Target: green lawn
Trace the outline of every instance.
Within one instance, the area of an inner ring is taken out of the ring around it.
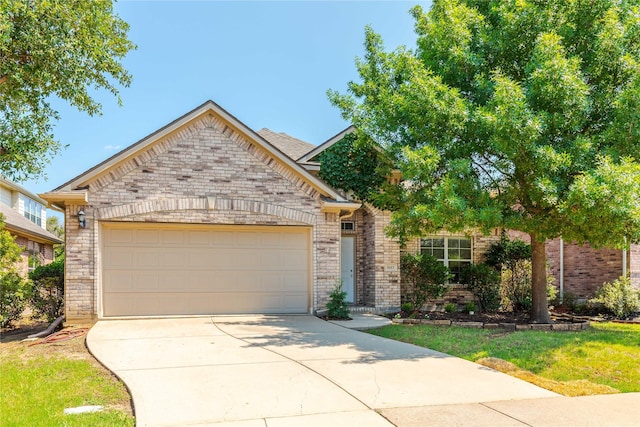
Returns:
[[[124,385],[91,358],[86,351],[81,338],[76,338],[77,343],[66,344],[55,347],[51,345],[29,346],[23,342],[6,343],[0,344],[0,426],[134,426],[134,419],[130,412],[129,396]],[[64,415],[63,409],[86,405],[103,405],[106,411],[90,414]]]
[[[561,382],[581,380],[581,387],[588,389],[588,383],[599,384],[611,387],[621,392],[640,392],[640,325],[635,325],[608,323],[592,323],[592,327],[586,331],[574,332],[528,331],[506,332],[502,330],[491,330],[423,325],[393,325],[370,331],[372,334],[418,345],[473,361],[481,361],[486,358],[498,358],[512,363],[523,370],[529,371],[543,378]],[[598,388],[594,386],[594,393],[598,393]],[[587,390],[583,394],[592,394]]]

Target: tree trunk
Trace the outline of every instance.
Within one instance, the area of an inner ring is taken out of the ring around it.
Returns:
[[[545,241],[538,241],[534,234],[530,234],[531,239],[532,257],[532,281],[531,285],[532,289],[532,305],[530,323],[551,323],[548,307],[546,287],[546,262]]]

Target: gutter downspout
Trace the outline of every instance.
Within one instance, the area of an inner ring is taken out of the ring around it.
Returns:
[[[564,238],[560,237],[559,244],[559,256],[560,260],[559,271],[559,277],[560,281],[559,286],[559,300],[561,305],[563,303],[564,291],[564,244],[563,239]]]

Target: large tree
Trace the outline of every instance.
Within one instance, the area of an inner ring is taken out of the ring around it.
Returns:
[[[500,227],[523,231],[530,236],[532,247],[532,322],[550,323],[546,297],[545,241],[561,236],[567,240],[599,246],[620,247],[640,239],[640,9],[636,0],[434,0],[429,13],[416,6],[412,11],[418,37],[415,51],[402,47],[387,53],[380,38],[371,28],[366,29],[365,57],[355,61],[362,81],[349,83],[348,93],[328,92],[331,100],[362,134],[376,141],[396,160],[407,182],[381,197],[396,201],[392,232],[402,238],[444,228],[453,232]]]
[[[52,120],[58,119],[58,114],[50,105],[50,97],[59,97],[80,110],[92,115],[101,113],[101,105],[91,97],[90,90],[106,89],[119,98],[117,84],[128,86],[132,77],[123,67],[120,61],[134,46],[127,38],[128,24],[114,14],[112,0],[0,0],[0,174],[19,180],[42,175],[45,166],[62,146],[52,135]]]

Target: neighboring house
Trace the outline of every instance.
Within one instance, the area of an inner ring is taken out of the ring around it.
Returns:
[[[20,270],[24,277],[37,266],[47,264],[53,261],[54,257],[53,245],[62,243],[61,239],[46,230],[46,210],[47,202],[19,185],[5,178],[0,176],[0,213],[4,216],[5,228],[15,237],[16,243],[23,249]]]
[[[351,303],[381,310],[399,307],[401,302],[400,251],[422,251],[438,257],[455,272],[465,264],[482,261],[487,247],[500,238],[498,230],[491,236],[437,235],[416,239],[404,248],[384,233],[391,214],[353,200],[319,179],[317,155],[352,131],[350,127],[317,147],[287,135],[265,129],[255,132],[210,100],[192,111],[41,197],[65,211],[66,236],[65,311],[67,319],[94,317],[147,316],[246,313],[314,313],[325,308],[331,290],[341,282]],[[453,297],[467,298],[459,288],[454,288]]]

